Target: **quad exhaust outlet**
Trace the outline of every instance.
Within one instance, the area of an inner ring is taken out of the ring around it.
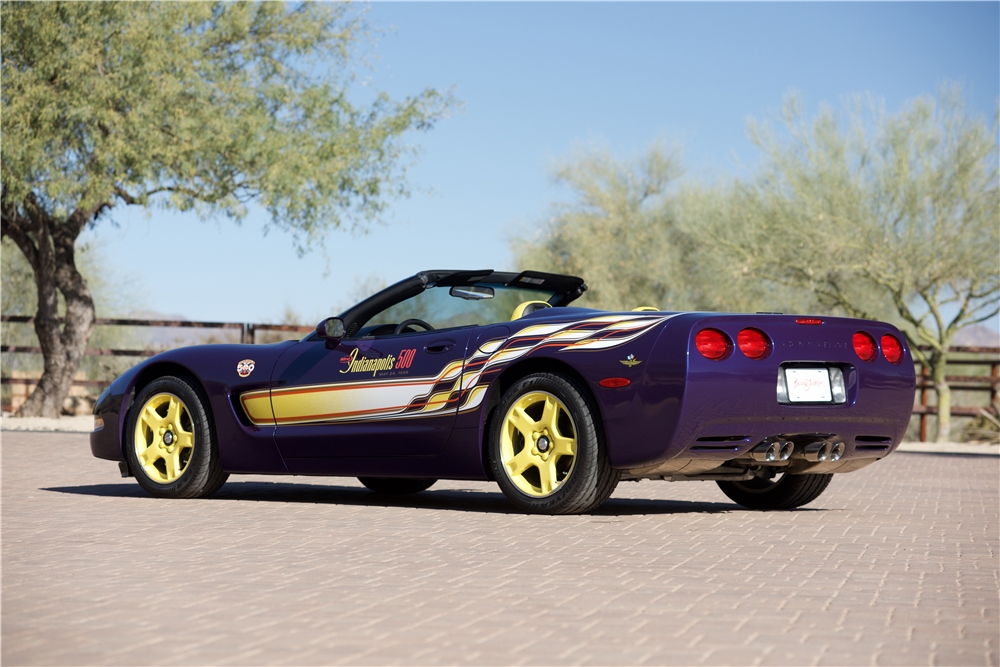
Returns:
[[[752,449],[750,453],[752,460],[763,463],[776,463],[786,461],[793,457],[811,462],[835,462],[841,459],[845,451],[845,446],[843,442],[837,442],[823,441],[810,443],[797,449],[792,441],[765,441]]]
[[[764,462],[770,462],[787,461],[791,456],[794,450],[794,446],[792,442],[784,441],[778,441],[774,442],[766,442],[759,445],[751,451],[751,456],[755,461]]]

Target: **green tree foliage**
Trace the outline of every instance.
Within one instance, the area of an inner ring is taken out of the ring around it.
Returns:
[[[83,229],[98,222],[116,205],[161,206],[241,219],[252,201],[269,211],[272,227],[289,231],[301,252],[320,242],[327,231],[345,223],[364,224],[378,218],[392,198],[406,194],[403,135],[409,130],[430,128],[450,103],[433,89],[396,103],[381,93],[368,105],[353,104],[349,93],[355,52],[366,34],[362,17],[345,4],[221,3],[56,3],[4,2],[0,8],[4,30],[2,46],[2,236],[12,238],[34,271],[38,300],[35,328],[46,360],[42,381],[21,412],[26,415],[56,415],[93,329],[94,305],[89,288],[75,265],[75,242]],[[59,325],[60,294],[65,305],[65,321]]]
[[[938,395],[938,440],[950,438],[950,389],[944,375],[948,349],[957,330],[996,316],[1000,302],[1000,201],[997,164],[997,125],[968,113],[959,89],[945,87],[938,98],[918,98],[896,114],[887,114],[878,103],[856,100],[843,119],[826,106],[809,122],[796,98],[787,100],[780,128],[752,122],[749,134],[765,157],[755,179],[741,187],[741,203],[731,224],[717,228],[713,239],[751,271],[812,292],[821,303],[857,317],[900,320],[917,359],[929,365]],[[929,346],[929,353],[916,349],[916,345]]]
[[[685,242],[663,204],[670,186],[680,174],[679,159],[661,146],[655,146],[642,156],[631,160],[618,161],[606,150],[595,150],[578,155],[559,166],[552,175],[556,183],[570,188],[576,197],[575,201],[554,208],[553,215],[541,225],[533,238],[510,240],[516,265],[584,276],[590,288],[577,303],[582,306],[620,310],[641,306],[666,306],[681,297],[674,287],[673,275],[678,271],[679,252],[674,249]]]
[[[811,294],[751,273],[745,263],[735,262],[724,247],[710,241],[712,230],[729,225],[739,204],[734,186],[677,185],[681,170],[678,152],[657,143],[637,158],[618,159],[605,150],[593,150],[573,156],[552,172],[555,183],[569,187],[574,197],[570,203],[555,206],[550,218],[538,225],[534,238],[510,240],[516,266],[585,276],[589,289],[576,304],[604,309],[625,310],[647,305],[664,310],[780,311],[790,309],[804,312],[815,306]]]

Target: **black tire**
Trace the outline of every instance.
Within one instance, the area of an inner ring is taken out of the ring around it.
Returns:
[[[427,478],[392,478],[370,477],[359,477],[358,479],[364,486],[373,491],[380,494],[393,495],[402,495],[419,493],[431,487],[438,480]]]
[[[819,497],[827,487],[832,479],[833,474],[783,474],[777,481],[759,477],[746,482],[716,481],[719,487],[725,495],[738,504],[753,510],[787,510],[804,506]]]
[[[179,377],[167,376],[152,381],[138,393],[127,417],[124,436],[124,447],[129,467],[142,487],[153,496],[168,498],[189,498],[210,496],[221,488],[229,476],[222,469],[219,457],[217,439],[206,407],[208,402],[203,393],[188,380]]]
[[[524,377],[506,391],[493,414],[487,435],[489,461],[494,478],[509,501],[524,512],[546,514],[576,514],[593,510],[610,497],[620,478],[620,472],[610,467],[602,433],[597,424],[598,412],[589,399],[588,393],[569,377],[553,373],[539,373]],[[516,405],[534,420],[531,444],[517,424],[519,417],[512,411]],[[551,409],[546,395],[556,399]],[[573,439],[572,446],[564,443]]]

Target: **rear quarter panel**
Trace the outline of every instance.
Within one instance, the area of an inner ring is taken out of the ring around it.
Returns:
[[[905,341],[896,327],[880,322],[842,318],[823,318],[822,326],[795,325],[795,315],[720,315],[690,312],[665,322],[639,387],[625,417],[607,421],[610,460],[614,467],[628,468],[651,465],[674,458],[734,458],[766,438],[781,434],[827,433],[845,440],[851,455],[858,436],[884,436],[892,441],[885,454],[896,447],[904,435],[912,409],[915,381],[912,358],[904,341],[903,359],[893,365],[880,354],[874,362],[863,362],[855,353],[851,339],[856,331],[865,330],[878,340],[887,332]],[[779,405],[776,396],[778,370],[783,361],[852,366],[856,372],[845,374],[847,402],[841,405]],[[760,360],[749,359],[737,349],[720,362],[707,359],[694,349],[694,335],[706,326],[721,330],[735,342],[739,331],[749,325],[765,332],[774,344],[769,356]],[[720,445],[715,452],[709,442],[698,444],[698,440],[745,435],[745,441]]]

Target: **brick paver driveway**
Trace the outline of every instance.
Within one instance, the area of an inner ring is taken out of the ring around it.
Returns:
[[[599,512],[586,516],[554,517],[517,515],[492,484],[443,482],[421,495],[388,503],[347,479],[234,477],[214,499],[170,501],[147,498],[133,481],[119,478],[115,464],[92,459],[85,435],[4,432],[2,447],[2,659],[4,664],[814,664],[973,665],[998,663],[998,459],[899,453],[868,469],[837,477],[824,496],[802,511],[774,513],[749,512],[730,503],[713,483],[626,482]]]

